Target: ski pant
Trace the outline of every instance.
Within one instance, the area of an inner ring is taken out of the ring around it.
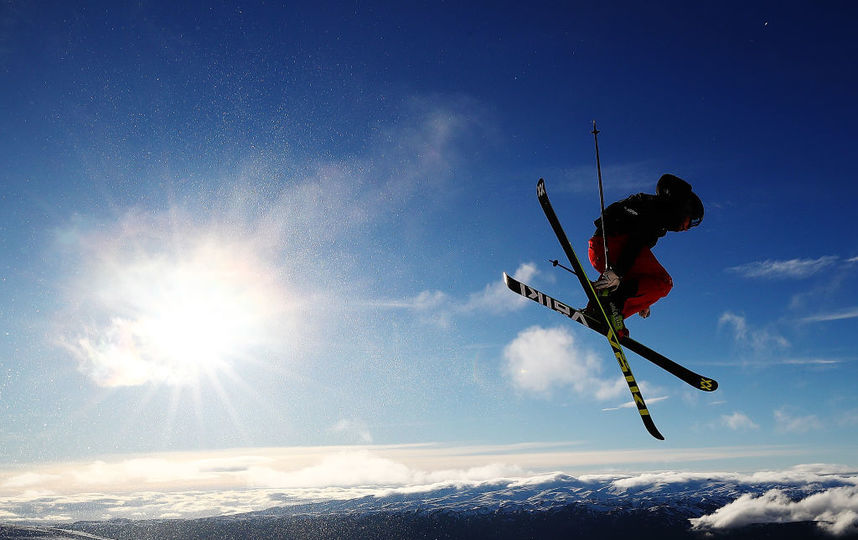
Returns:
[[[626,298],[621,311],[623,318],[627,318],[648,308],[659,299],[667,295],[673,286],[672,278],[657,260],[649,248],[643,247],[632,265],[626,272],[622,279],[618,295]],[[606,269],[603,237],[595,234],[590,240],[588,253],[590,262],[596,270],[603,273]],[[628,235],[608,236],[608,260],[613,264],[617,261],[628,239]]]

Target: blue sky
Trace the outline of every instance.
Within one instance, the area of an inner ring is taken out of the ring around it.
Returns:
[[[0,410],[0,467],[17,473],[59,463],[123,462],[125,456],[218,452],[236,448],[467,448],[524,469],[753,469],[825,462],[855,467],[858,404],[854,400],[858,282],[858,242],[854,236],[855,40],[848,34],[857,9],[849,3],[608,4],[501,4],[269,3],[261,4],[143,2],[133,5],[6,2],[0,10]],[[632,337],[720,383],[717,393],[702,394],[628,353],[664,442],[654,441],[641,426],[605,340],[503,289],[503,271],[575,306],[586,302],[577,282],[544,261],[563,256],[535,198],[535,181],[543,176],[568,236],[582,255],[599,209],[591,122],[597,119],[607,200],[653,189],[659,175],[669,171],[690,181],[707,206],[702,226],[661,240],[654,253],[673,276],[676,287],[647,320],[629,320]],[[434,454],[410,466],[475,468],[481,460],[440,459]],[[34,471],[32,477],[6,476],[6,491],[62,477]],[[520,451],[533,445],[546,457],[541,463]]]

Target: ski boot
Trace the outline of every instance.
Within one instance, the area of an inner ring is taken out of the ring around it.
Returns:
[[[597,291],[599,302],[604,310],[612,327],[618,338],[629,337],[629,332],[625,325],[621,310],[624,301],[614,293],[606,291]],[[582,310],[586,316],[596,322],[601,322],[603,318],[597,305],[592,301]]]

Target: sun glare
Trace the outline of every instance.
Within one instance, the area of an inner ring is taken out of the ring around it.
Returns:
[[[199,264],[207,261],[195,261],[188,264],[180,264],[161,276],[151,296],[144,302],[140,320],[140,340],[170,373],[169,378],[177,382],[196,379],[200,373],[216,370],[229,360],[241,355],[245,343],[253,341],[262,323],[260,312],[265,311],[251,292],[222,266],[221,260],[215,266]]]
[[[139,236],[144,228],[134,228],[130,239],[127,227],[117,238],[99,239],[88,248],[96,252],[88,259],[82,272],[87,278],[76,287],[82,312],[77,314],[81,319],[94,321],[67,344],[79,359],[82,370],[102,386],[125,386],[156,382],[178,385],[194,384],[203,376],[211,378],[262,348],[279,341],[290,324],[288,296],[274,267],[253,244],[207,234],[184,233],[176,242],[152,242],[153,231],[146,231],[143,239]]]

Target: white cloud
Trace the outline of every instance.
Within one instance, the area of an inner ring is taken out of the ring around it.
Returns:
[[[267,466],[254,467],[248,470],[246,475],[251,485],[255,487],[300,488],[318,488],[330,486],[350,487],[372,485],[405,485],[413,482],[413,471],[403,463],[377,455],[365,450],[352,450],[324,456],[319,463],[291,471],[279,471]]]
[[[746,317],[730,312],[725,312],[719,319],[719,326],[726,326],[732,329],[734,338],[737,343],[743,346],[748,347],[757,353],[763,353],[771,351],[772,347],[782,349],[790,346],[789,341],[778,333],[773,330],[756,328],[748,324]]]
[[[854,318],[858,318],[858,306],[855,306],[837,311],[817,314],[800,319],[801,322],[824,322]]]
[[[442,310],[447,310],[451,302],[449,295],[442,291],[434,290],[424,290],[413,296],[396,300],[377,301],[367,302],[363,304],[369,307],[376,308],[399,309],[411,310],[417,312],[425,312]]]
[[[506,374],[510,377],[515,387],[528,392],[546,393],[556,387],[570,387],[579,394],[604,400],[615,397],[621,393],[626,382],[620,378],[601,378],[602,362],[597,355],[578,346],[572,333],[564,327],[546,329],[534,326],[519,333],[517,337],[505,347],[504,352]]]
[[[455,316],[478,313],[502,314],[518,310],[528,305],[529,301],[509,291],[500,274],[496,279],[486,285],[481,291],[472,293],[468,296],[466,301],[459,300],[454,296],[439,290],[424,290],[415,296],[402,299],[365,302],[363,305],[371,308],[405,310],[412,311],[420,321],[447,328]],[[530,262],[521,264],[512,276],[517,279],[527,282],[539,273],[534,263]]]
[[[71,477],[76,485],[87,486],[100,486],[112,483],[117,478],[124,478],[130,485],[143,485],[160,486],[168,483],[197,482],[201,483],[217,477],[219,471],[206,462],[191,460],[178,460],[160,457],[145,457],[125,459],[119,462],[111,462],[99,460],[79,467],[71,472]]]
[[[499,275],[498,279],[486,285],[482,291],[470,295],[467,302],[460,309],[466,312],[474,312],[503,313],[518,310],[527,305],[529,301],[519,295],[513,294],[504,283],[503,279]],[[534,263],[528,262],[520,265],[513,274],[514,279],[527,283],[540,272]]]
[[[753,473],[722,473],[672,472],[646,473],[613,480],[612,484],[621,489],[646,491],[650,493],[665,486],[683,484],[708,486],[703,490],[709,497],[718,486],[733,492],[737,490],[748,491],[712,513],[690,520],[693,528],[699,530],[736,528],[759,523],[781,523],[814,521],[823,529],[833,534],[854,533],[858,528],[858,480],[852,467],[818,464],[796,466],[785,470],[762,471]],[[795,498],[796,491],[805,493],[805,497]],[[816,493],[806,494],[813,489]]]
[[[735,339],[740,340],[747,340],[749,332],[747,322],[744,316],[742,316],[729,312],[725,312],[719,319],[719,326],[727,325],[732,326]]]
[[[431,311],[436,311],[447,306],[450,301],[449,295],[443,291],[433,290],[423,290],[415,296],[407,299],[398,306],[406,308],[414,311],[423,313]]]
[[[623,409],[633,409],[638,407],[635,402],[630,400],[622,404],[615,407],[611,407],[603,408],[602,411],[613,411]],[[669,399],[669,396],[656,396],[658,397],[648,398],[647,397],[646,402],[648,405]],[[625,381],[621,380],[622,384],[618,385],[622,388],[625,388],[627,386]],[[646,393],[646,389],[642,387],[642,392]]]
[[[751,420],[748,416],[743,413],[737,411],[729,415],[721,415],[721,424],[733,430],[754,430],[759,428],[759,426]]]
[[[332,432],[343,434],[347,436],[356,438],[358,443],[369,444],[373,442],[373,438],[366,423],[360,420],[350,419],[342,419],[335,424],[331,429]]]
[[[52,483],[61,479],[61,475],[51,474],[44,474],[32,472],[25,472],[20,474],[14,475],[7,478],[0,483],[0,487],[8,489],[26,489]]]
[[[813,494],[796,501],[781,489],[772,489],[761,495],[751,494],[743,494],[736,500],[710,514],[690,520],[696,529],[741,527],[759,523],[781,523],[814,521],[823,529],[836,535],[858,533],[858,487],[837,487]]]
[[[728,268],[726,270],[748,278],[807,278],[832,266],[839,260],[839,256],[825,256],[815,259],[769,260],[754,262]]]
[[[785,358],[783,361],[784,364],[793,365],[806,365],[825,366],[838,364],[843,362],[843,359],[829,358]]]
[[[811,415],[797,416],[788,411],[786,407],[774,411],[774,417],[776,424],[776,429],[781,432],[786,433],[805,433],[809,431],[821,429],[824,426],[816,415]]]

